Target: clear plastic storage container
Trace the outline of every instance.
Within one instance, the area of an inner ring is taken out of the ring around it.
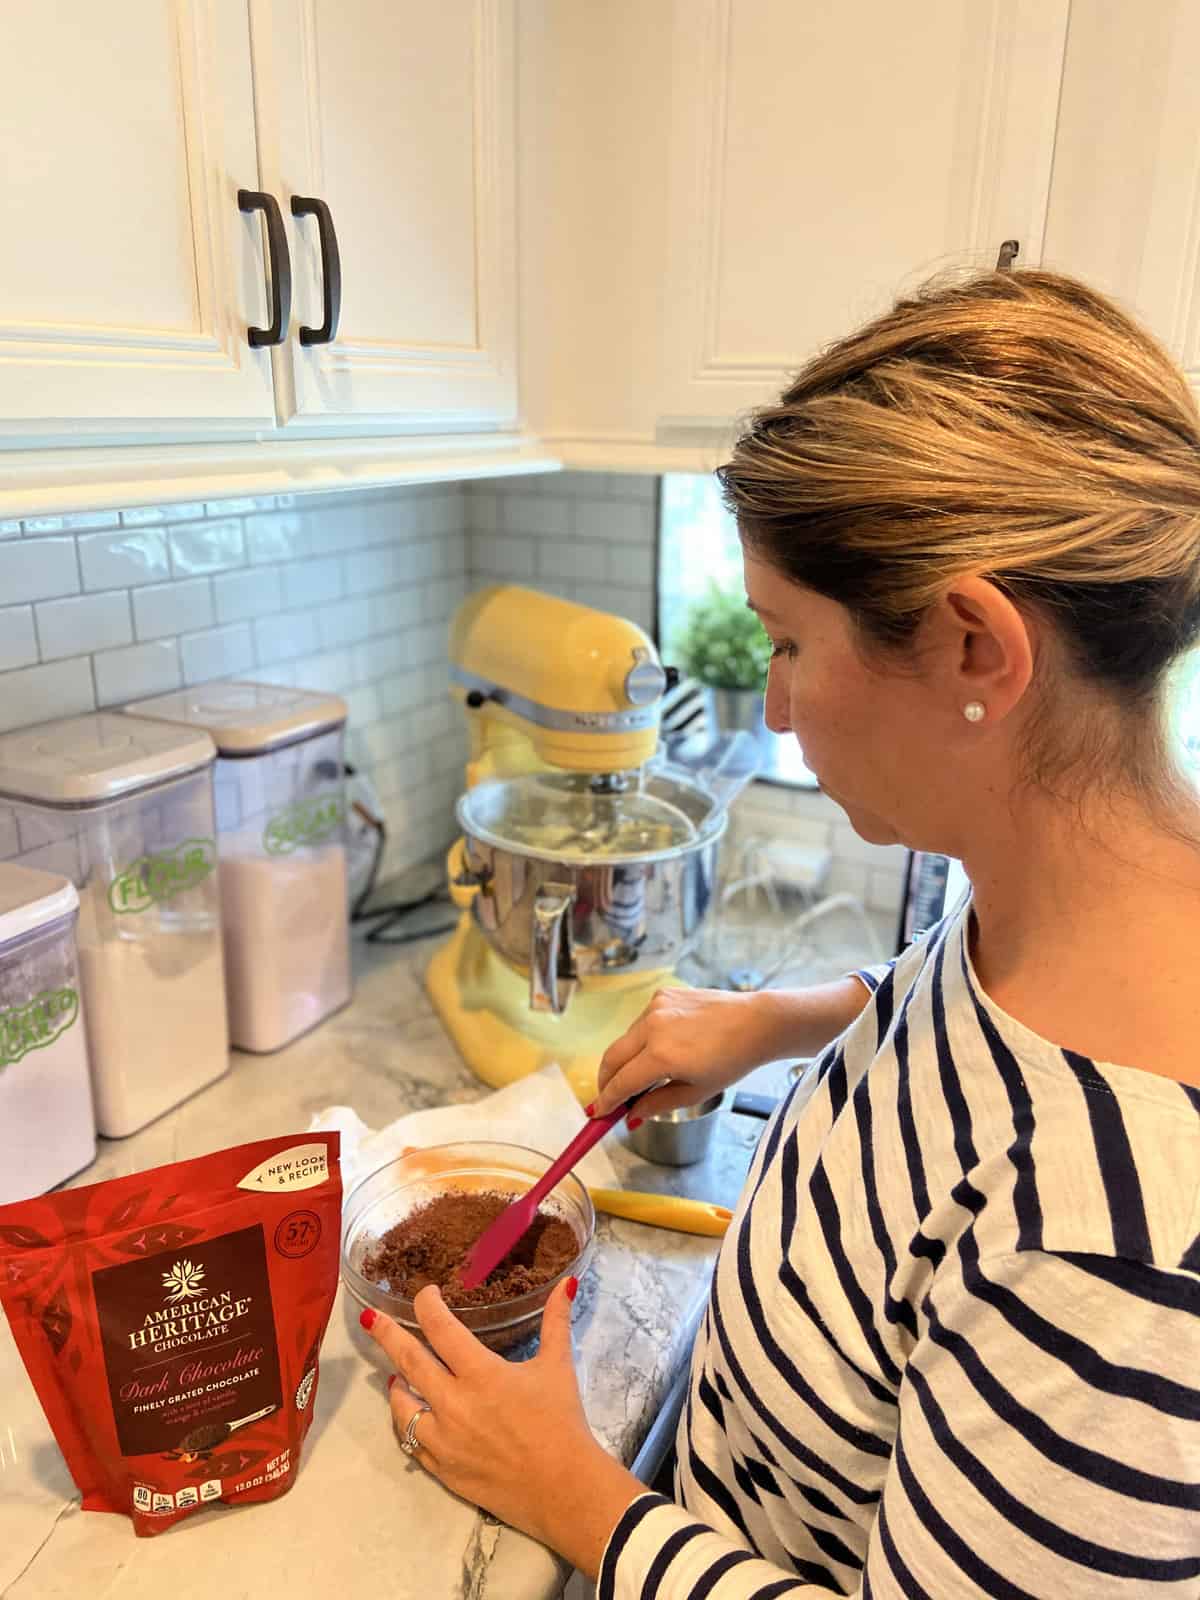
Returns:
[[[98,1131],[113,1138],[132,1133],[220,1076],[229,1066],[212,783],[215,747],[204,733],[102,712],[0,736],[0,859],[59,873],[75,884],[79,895],[78,950]]]
[[[240,1049],[265,1054],[279,1049],[346,1004],[352,995],[343,770],[345,703],[336,697],[276,686],[237,682],[210,684],[126,707],[136,717],[156,717],[210,735],[219,751],[215,780],[221,889],[231,1041]]]
[[[46,1193],[87,1166],[95,1156],[95,1126],[80,991],[75,932],[79,903],[75,888],[63,877],[0,863],[0,1205]]]

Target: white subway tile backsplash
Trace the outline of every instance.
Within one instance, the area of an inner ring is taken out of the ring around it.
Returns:
[[[136,527],[165,522],[192,521],[205,516],[205,504],[201,502],[178,502],[171,504],[132,508],[121,512],[121,520],[124,525]]]
[[[132,642],[133,632],[130,597],[127,591],[120,590],[41,603],[36,607],[38,636],[42,660],[53,660],[121,646]]]
[[[179,688],[182,684],[178,639],[166,639],[97,653],[94,657],[97,702],[102,706],[111,706]]]
[[[306,519],[302,512],[288,511],[246,516],[244,524],[247,555],[251,563],[262,563],[286,561],[304,557],[311,553]]]
[[[78,540],[79,562],[85,591],[106,590],[155,583],[170,577],[165,534],[160,529],[131,527],[115,532],[83,536]]]
[[[360,677],[364,681],[371,677],[385,677],[407,670],[407,663],[403,631],[392,634],[384,633],[372,638],[369,643],[355,646],[353,650]]]
[[[447,627],[441,623],[408,629],[403,637],[409,665],[415,667],[443,661],[446,655],[447,643]]]
[[[418,491],[410,489],[386,500],[371,500],[364,504],[360,513],[365,536],[363,544],[373,546],[406,542],[429,535],[431,526],[430,501]]]
[[[500,525],[504,531],[525,534],[546,534],[560,537],[573,535],[573,506],[572,500],[562,497],[545,497],[522,493],[507,492],[500,497]]]
[[[211,584],[204,577],[181,582],[145,587],[132,592],[136,638],[140,640],[151,640],[180,634],[186,630],[193,630],[210,626],[214,620]]]
[[[423,613],[429,621],[448,621],[471,590],[472,585],[466,577],[447,577],[425,586],[422,592],[423,600]]]
[[[654,506],[629,501],[588,499],[577,502],[575,524],[577,536],[611,544],[640,545],[651,551],[654,543],[656,519]]]
[[[29,605],[0,607],[0,671],[8,671],[38,662],[38,641],[34,626],[33,608]]]
[[[285,609],[317,608],[339,599],[342,594],[342,564],[337,558],[329,557],[321,559],[296,561],[282,569],[284,603]]]
[[[92,512],[74,513],[25,519],[22,525],[26,536],[37,536],[49,533],[86,531],[119,525],[119,514],[117,510]]]
[[[368,542],[366,521],[360,509],[349,505],[344,507],[331,506],[326,509],[310,512],[307,517],[307,530],[309,546],[314,556],[340,555],[365,547]]]
[[[477,574],[515,580],[532,580],[536,574],[538,541],[531,537],[520,537],[495,534],[477,534],[472,536],[470,546],[470,562],[472,571]]]
[[[242,523],[235,518],[221,521],[184,524],[171,528],[168,538],[172,570],[177,578],[217,572],[242,565],[246,556]]]
[[[368,550],[343,557],[343,593],[349,597],[377,592],[381,586],[390,587],[399,581],[396,552],[392,550]]]
[[[276,503],[273,497],[262,497],[257,499],[252,497],[231,497],[224,499],[206,502],[205,511],[211,517],[217,518],[251,514],[257,510],[273,509]]]
[[[464,526],[465,496],[461,489],[452,489],[438,494],[430,501],[429,524],[429,531],[438,537],[460,532]]]
[[[607,552],[603,544],[557,541],[542,541],[539,550],[539,575],[566,580],[592,580],[604,582],[608,574]]]
[[[607,572],[609,581],[614,584],[638,589],[646,593],[652,593],[655,581],[655,552],[652,545],[641,547],[612,543],[607,548]]]
[[[298,684],[296,668],[280,664],[267,667],[260,665],[254,669],[254,681],[262,683],[288,687],[309,687],[307,677],[303,685]]]
[[[290,669],[294,674],[299,673],[304,687],[317,691],[340,694],[363,680],[356,669],[353,651],[343,649],[324,652],[318,655],[306,657],[299,668]]]
[[[380,682],[380,698],[383,716],[393,716],[406,712],[423,701],[426,696],[425,674],[421,669],[391,674]]]
[[[465,526],[470,533],[496,533],[499,527],[499,497],[496,492],[488,487],[479,488],[473,485],[468,488],[465,500]]]
[[[381,718],[380,691],[376,685],[363,685],[343,693],[349,712],[349,718],[356,727],[367,727]]]
[[[296,612],[259,619],[254,622],[255,645],[259,662],[269,664],[291,660],[317,651],[319,647],[316,617],[310,613]]]
[[[606,492],[611,496],[639,501],[653,506],[657,504],[659,479],[655,474],[624,474],[609,473],[601,475],[605,481]],[[585,479],[592,475],[583,474]]]
[[[250,675],[254,663],[254,647],[249,623],[239,623],[207,631],[185,635],[179,640],[184,684],[191,685],[225,677]]]
[[[322,644],[327,648],[356,643],[366,638],[370,631],[370,602],[364,597],[321,607],[318,613],[318,622]]]
[[[81,587],[74,538],[50,537],[17,544],[7,542],[0,544],[0,599],[8,605],[53,598],[77,593]]]
[[[0,732],[93,710],[96,702],[90,657],[82,656],[70,660],[7,672],[0,682]]]
[[[212,581],[216,620],[221,623],[245,620],[273,613],[282,609],[282,582],[281,569],[277,567],[255,567],[216,575]]]
[[[420,621],[423,615],[423,591],[418,587],[396,588],[368,597],[370,635],[389,633]]]

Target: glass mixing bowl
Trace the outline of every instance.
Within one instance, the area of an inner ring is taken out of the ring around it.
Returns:
[[[526,1192],[547,1170],[554,1159],[526,1147],[496,1142],[465,1141],[409,1151],[362,1179],[349,1193],[344,1210],[340,1277],[358,1310],[370,1306],[385,1313],[423,1340],[411,1299],[396,1295],[362,1274],[363,1259],[388,1230],[420,1206],[448,1192]],[[581,1276],[590,1257],[596,1217],[587,1189],[574,1174],[568,1174],[541,1203],[543,1209],[566,1220],[577,1238],[579,1248],[573,1260],[549,1282],[514,1298],[486,1305],[455,1308],[455,1315],[490,1348],[501,1352],[524,1342],[538,1331],[544,1307],[554,1287],[569,1275]]]

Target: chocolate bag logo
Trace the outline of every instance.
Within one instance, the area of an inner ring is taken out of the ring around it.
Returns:
[[[79,1013],[78,993],[69,986],[42,992],[22,1006],[0,1011],[0,1068],[16,1063],[31,1052],[48,1046],[75,1023]]]
[[[201,1285],[205,1276],[204,1266],[195,1265],[189,1260],[176,1262],[169,1271],[163,1274],[162,1279],[164,1287],[167,1291],[165,1298],[170,1302],[177,1302],[188,1298],[201,1296],[205,1292]]]
[[[270,819],[264,831],[263,842],[265,850],[272,855],[288,854],[300,847],[315,845],[335,835],[341,824],[344,810],[339,796],[324,796],[302,800]]]
[[[153,904],[164,902],[202,882],[213,871],[216,860],[216,845],[213,839],[189,839],[171,850],[141,858],[118,875],[109,885],[108,898],[111,909],[118,915],[142,913]]]

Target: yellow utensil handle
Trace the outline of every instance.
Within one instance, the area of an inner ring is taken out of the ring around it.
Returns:
[[[600,1188],[588,1188],[595,1208],[605,1213],[646,1224],[704,1236],[719,1237],[725,1233],[732,1216],[730,1209],[710,1203],[676,1196]]]

